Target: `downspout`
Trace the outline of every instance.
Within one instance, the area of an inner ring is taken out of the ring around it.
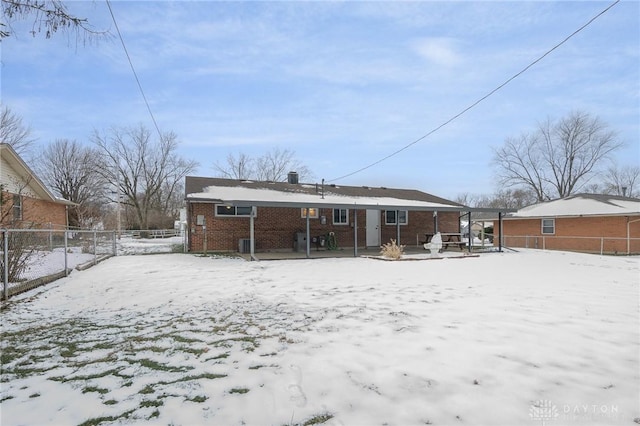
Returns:
[[[632,221],[629,221],[629,216],[627,216],[627,255],[631,254],[630,253],[630,224],[636,222],[640,221],[640,218]]]
[[[252,261],[257,259],[255,256],[255,232],[254,230],[255,226],[254,222],[255,218],[255,206],[251,206],[250,223],[250,258]]]
[[[358,211],[357,209],[354,209],[354,257],[358,257],[358,223],[357,221]]]
[[[306,209],[306,257],[310,259],[310,209],[308,206]]]

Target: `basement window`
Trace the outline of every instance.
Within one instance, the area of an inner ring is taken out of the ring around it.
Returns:
[[[309,213],[309,218],[318,218],[318,215],[319,213],[317,208],[310,208],[308,209]],[[307,216],[307,208],[301,208],[301,218],[306,218]]]
[[[240,207],[221,205],[216,205],[216,216],[224,216],[243,217],[247,217],[251,216],[251,211],[252,207]]]
[[[348,209],[333,209],[333,224],[336,225],[346,225],[350,222],[349,221]]]
[[[396,225],[397,223],[396,214],[396,210],[385,210],[385,225]],[[407,210],[397,210],[400,225],[407,225],[407,220],[408,214]]]
[[[542,219],[541,224],[542,230],[542,234],[555,234],[555,219],[551,218],[545,218],[547,219]]]

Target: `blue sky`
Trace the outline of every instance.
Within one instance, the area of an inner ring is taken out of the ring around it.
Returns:
[[[366,166],[420,138],[514,75],[604,9],[610,2],[220,2],[112,1],[113,12],[160,130],[176,132],[181,142],[180,155],[200,161],[199,176],[214,176],[213,162],[241,152],[255,157],[275,148],[295,151],[296,157],[314,172],[314,181],[330,181]],[[500,147],[506,138],[533,130],[538,121],[565,116],[574,109],[589,112],[607,122],[627,145],[616,157],[621,166],[640,164],[640,2],[624,0],[524,74],[455,121],[387,161],[334,183],[415,188],[453,199],[459,193],[490,193],[497,190],[490,163],[493,147]],[[28,35],[29,21],[12,25],[18,34],[2,42],[2,101],[30,125],[41,146],[61,137],[88,143],[92,130],[152,123],[118,38],[84,46],[60,33],[49,39]],[[105,1],[66,2],[71,12],[88,18],[96,29],[114,29]]]

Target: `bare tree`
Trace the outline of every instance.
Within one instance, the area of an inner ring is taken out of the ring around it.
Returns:
[[[307,179],[312,176],[310,169],[301,162],[295,158],[295,152],[286,149],[282,150],[277,147],[257,159],[255,171],[257,180],[279,182],[287,180],[288,173],[295,170],[301,180]]]
[[[176,135],[172,132],[161,135],[158,141],[153,141],[151,132],[141,124],[137,127],[125,128],[113,128],[104,135],[95,130],[92,139],[98,148],[101,165],[99,172],[104,178],[117,188],[117,192],[123,196],[125,204],[131,207],[134,212],[139,229],[148,229],[150,224],[149,219],[152,213],[163,208],[158,204],[174,196],[183,178],[197,168],[197,162],[183,159],[177,155],[178,140]]]
[[[213,168],[219,177],[234,179],[255,179],[261,181],[266,181],[277,182],[286,181],[289,171],[296,171],[301,180],[312,178],[312,174],[309,168],[300,161],[295,158],[295,152],[285,149],[274,148],[261,156],[256,158],[253,158],[243,153],[237,155],[229,154],[226,159],[226,164],[222,164],[218,162],[214,163]]]
[[[108,35],[108,31],[97,31],[91,27],[86,18],[82,18],[72,15],[62,1],[56,0],[1,0],[3,16],[3,21],[0,25],[0,40],[12,35],[13,31],[10,24],[14,21],[21,20],[32,19],[33,23],[30,32],[34,37],[38,34],[43,33],[46,38],[50,38],[55,33],[59,31],[75,33],[76,41],[81,40],[86,41],[97,36],[104,36]]]
[[[254,174],[254,165],[255,161],[250,157],[243,153],[239,153],[237,157],[233,154],[229,154],[226,159],[226,164],[221,164],[217,161],[214,163],[213,168],[218,176],[221,177],[231,179],[250,179]]]
[[[78,204],[69,210],[69,225],[75,227],[85,227],[89,225],[100,211],[100,206],[106,202],[105,192],[106,188],[106,183],[102,177],[97,171],[100,166],[97,162],[98,153],[95,148],[82,145],[75,140],[59,139],[45,147],[40,154],[37,163],[38,174],[42,177],[43,181],[61,197]]]
[[[9,107],[5,105],[0,112],[0,141],[9,144],[21,156],[28,152],[35,141],[35,139],[31,137],[31,128],[24,124],[21,117],[11,111]]]
[[[565,197],[578,191],[587,184],[610,154],[622,146],[614,132],[609,130],[607,125],[598,118],[583,112],[574,112],[556,122],[549,119],[545,122],[539,123],[536,131],[530,134],[524,134],[517,138],[508,138],[505,142],[504,146],[494,151],[493,163],[501,183],[507,187],[524,186],[534,191],[538,200],[542,201],[557,197]]]
[[[640,167],[628,165],[620,167],[615,164],[608,168],[605,174],[603,184],[605,193],[633,197],[640,197]]]
[[[487,208],[497,208],[518,209],[526,206],[535,203],[537,199],[536,194],[530,190],[525,188],[509,188],[501,190],[489,195],[483,195],[464,193],[457,196],[455,201],[462,204],[472,207]]]

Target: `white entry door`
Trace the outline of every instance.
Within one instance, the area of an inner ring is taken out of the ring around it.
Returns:
[[[381,210],[366,210],[366,247],[380,247],[380,226]]]

